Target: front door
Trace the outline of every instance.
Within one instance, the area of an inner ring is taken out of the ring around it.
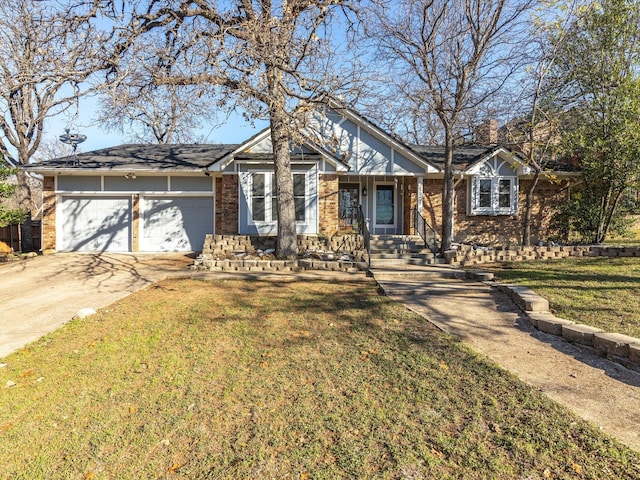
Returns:
[[[381,233],[395,233],[396,219],[395,186],[393,183],[377,183],[375,187],[374,223],[376,232],[381,231]]]
[[[359,200],[359,184],[339,184],[339,201],[338,205],[339,209],[339,230],[357,230],[358,226],[357,224]]]

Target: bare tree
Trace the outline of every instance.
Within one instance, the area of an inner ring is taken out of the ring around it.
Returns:
[[[531,243],[531,230],[533,199],[537,187],[541,179],[554,174],[550,172],[549,165],[553,158],[553,149],[557,144],[562,133],[562,125],[555,105],[559,89],[557,79],[552,73],[566,38],[567,27],[574,20],[576,2],[564,2],[561,9],[550,9],[546,4],[544,10],[534,17],[530,27],[529,39],[531,47],[528,57],[526,76],[522,78],[520,95],[513,99],[519,108],[516,118],[505,126],[507,141],[523,154],[526,162],[533,170],[533,177],[526,190],[522,224],[522,244],[528,247]]]
[[[161,50],[163,46],[162,41],[162,32],[149,32],[133,46],[138,52],[131,52],[118,63],[118,75],[98,86],[100,102],[100,110],[95,120],[110,130],[125,134],[131,141],[163,144],[195,142],[197,135],[196,131],[205,125],[212,127],[218,116],[226,117],[218,114],[227,103],[222,99],[216,99],[214,90],[204,95],[202,86],[182,85],[156,85],[153,78],[157,63],[151,62],[149,66],[144,63],[137,62],[144,52]]]
[[[443,127],[445,155],[444,162],[442,240],[442,251],[450,249],[454,236],[454,174],[452,166],[455,136],[463,112],[476,108],[499,91],[512,73],[515,48],[513,36],[519,29],[518,22],[534,0],[401,0],[394,11],[385,3],[376,7],[371,30],[381,52],[391,60],[402,76],[413,79],[417,98],[428,99],[428,105],[437,115]]]
[[[245,109],[251,118],[269,118],[276,182],[278,226],[277,255],[281,258],[297,258],[297,242],[292,174],[290,160],[290,145],[298,140],[297,113],[301,104],[323,95],[347,87],[351,77],[336,74],[336,67],[332,60],[345,33],[331,30],[339,24],[337,17],[347,10],[346,0],[293,0],[281,2],[236,0],[224,2],[197,0],[181,2],[166,0],[150,0],[141,3],[139,11],[134,9],[127,29],[122,31],[120,45],[115,51],[121,61],[131,54],[136,43],[155,31],[162,31],[163,44],[156,51],[136,52],[138,63],[155,72],[154,83],[158,85],[194,85],[205,89],[215,85]]]
[[[29,164],[41,144],[45,120],[63,112],[75,104],[80,93],[80,86],[97,67],[96,52],[93,46],[99,44],[101,37],[89,21],[91,13],[63,7],[60,2],[27,0],[0,3],[0,109],[3,115],[0,119],[0,153],[7,164],[14,166]],[[18,174],[18,197],[24,210],[31,210],[31,182],[24,172]],[[30,245],[22,245],[28,249]]]

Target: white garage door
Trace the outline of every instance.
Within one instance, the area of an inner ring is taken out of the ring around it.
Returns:
[[[61,210],[62,238],[60,239],[61,249],[69,251],[99,251],[126,252],[131,250],[131,198],[95,197],[63,197]]]
[[[163,197],[161,198],[145,198],[142,204],[142,235],[141,250],[149,252],[160,251],[201,251],[207,234],[213,233],[213,197]]]

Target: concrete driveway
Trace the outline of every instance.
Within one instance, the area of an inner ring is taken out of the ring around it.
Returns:
[[[184,254],[98,254],[58,253],[19,261],[0,264],[0,354],[1,358],[65,324],[82,308],[100,309],[137,290],[167,277],[187,275],[187,267],[193,260]]]

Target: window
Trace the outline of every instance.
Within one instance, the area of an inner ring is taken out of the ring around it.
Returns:
[[[293,179],[295,211],[295,215],[296,221],[304,222],[306,218],[306,174],[293,174]]]
[[[251,196],[249,203],[251,207],[251,212],[250,217],[253,222],[258,223],[264,222],[269,223],[277,222],[278,217],[277,212],[277,194],[275,176],[273,173],[261,173],[255,172],[250,174],[250,187],[249,191]],[[307,217],[307,175],[303,173],[293,173],[293,183],[295,211],[295,217],[297,222],[304,222]]]
[[[252,179],[251,194],[252,220],[255,222],[261,222],[266,220],[266,175],[262,173],[254,173],[251,178]]]
[[[502,177],[498,176],[490,177],[474,176],[471,182],[471,209],[470,214],[475,215],[513,215],[517,214],[517,177]]]

